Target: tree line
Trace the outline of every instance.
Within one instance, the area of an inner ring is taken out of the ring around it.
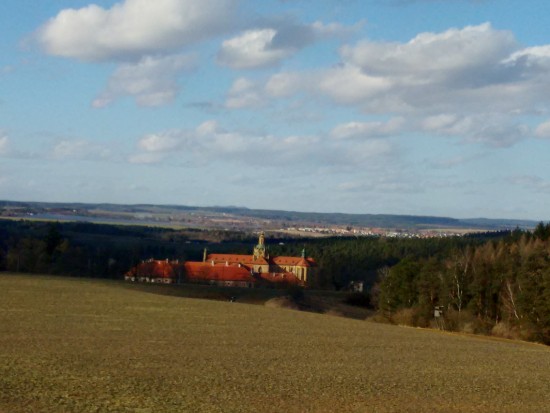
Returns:
[[[498,335],[504,337],[538,341],[550,344],[550,224],[539,223],[534,232],[515,231],[505,238],[485,242],[479,245],[468,245],[451,250],[444,254],[420,258],[412,256],[405,257],[392,267],[383,267],[378,272],[378,280],[371,290],[371,296],[380,318],[397,323],[424,327],[435,326],[451,330]],[[436,308],[439,313],[439,320],[434,317]]]
[[[413,239],[375,237],[303,239],[272,238],[267,240],[270,254],[298,256],[305,247],[307,256],[315,258],[318,268],[308,287],[343,291],[353,281],[363,281],[367,291],[366,296],[382,321],[419,326],[437,326],[452,330],[491,334],[550,343],[550,224],[540,223],[533,232],[519,230],[487,233],[461,237]],[[120,279],[131,267],[148,258],[190,260],[201,260],[203,248],[207,247],[210,252],[250,254],[258,238],[253,234],[184,230],[137,226],[0,220],[0,270],[19,272]],[[442,317],[435,319],[433,310],[440,307]]]

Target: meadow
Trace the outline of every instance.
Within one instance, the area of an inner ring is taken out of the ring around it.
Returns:
[[[537,344],[445,333],[437,331],[394,326],[353,319],[254,305],[171,296],[128,287],[121,282],[6,274],[0,275],[0,413],[32,412],[407,412],[550,412],[550,348]]]

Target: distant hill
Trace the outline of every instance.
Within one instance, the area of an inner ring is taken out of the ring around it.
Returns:
[[[267,221],[282,225],[292,226],[299,225],[332,225],[411,230],[448,228],[455,229],[497,230],[518,228],[527,229],[534,228],[538,222],[529,220],[476,218],[468,219],[459,219],[448,217],[381,214],[362,214],[328,213],[251,209],[245,207],[223,206],[201,207],[197,206],[140,204],[132,205],[101,203],[97,204],[85,203],[56,203],[34,202],[0,201],[0,217],[15,217],[34,216],[46,219],[58,219],[62,218],[80,220],[101,220],[123,222],[134,222],[139,219],[145,224],[180,221],[192,223],[197,221],[197,217],[208,219],[223,217],[246,218],[257,222],[247,222],[252,226],[265,226]],[[208,225],[202,222],[203,227]]]

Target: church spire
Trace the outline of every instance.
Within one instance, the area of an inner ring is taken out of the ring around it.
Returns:
[[[262,231],[259,236],[258,243],[255,247],[254,250],[253,255],[254,259],[260,258],[260,257],[264,258],[268,257],[266,252],[265,239],[265,233]]]

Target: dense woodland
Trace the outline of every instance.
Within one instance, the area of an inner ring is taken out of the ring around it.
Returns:
[[[380,237],[305,239],[268,239],[271,255],[299,255],[303,247],[318,263],[317,275],[311,280],[311,288],[345,290],[351,281],[364,281],[367,288],[362,304],[367,301],[379,311],[379,320],[419,326],[431,326],[476,333],[489,333],[550,343],[550,224],[540,223],[533,233],[520,230],[460,237],[417,239],[399,239]],[[142,260],[154,257],[160,259],[200,260],[205,246],[212,252],[250,253],[257,239],[253,234],[231,233],[220,231],[177,230],[150,227],[80,223],[62,223],[0,220],[0,269],[14,272],[37,273],[119,279],[130,268]],[[443,317],[434,320],[435,306],[441,307]]]
[[[401,260],[393,267],[380,269],[378,281],[370,293],[381,317],[394,322],[419,326],[432,326],[437,322],[443,328],[474,333],[487,333],[507,337],[538,341],[550,344],[550,224],[540,223],[533,233],[518,231],[498,240],[486,242],[476,246],[469,245],[451,250],[445,254],[419,258],[411,255]],[[434,320],[434,309],[440,305],[444,316],[439,320]]]

